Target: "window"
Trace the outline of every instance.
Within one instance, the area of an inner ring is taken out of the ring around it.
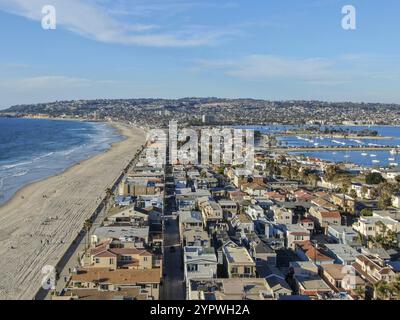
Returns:
[[[231,272],[233,274],[237,274],[238,272],[238,268],[236,267],[232,267]]]
[[[100,263],[100,259],[98,258],[96,258],[95,261],[96,264]]]
[[[153,289],[157,289],[158,288],[158,284],[153,284]]]
[[[187,267],[187,271],[189,272],[193,272],[198,271],[198,266],[193,264],[188,264]]]
[[[114,264],[114,259],[112,258],[111,257],[109,261],[111,261],[108,263],[113,264]]]
[[[251,268],[249,267],[245,267],[244,269],[244,273],[247,274],[251,274]]]
[[[144,257],[143,259],[144,261],[148,261],[147,257]]]

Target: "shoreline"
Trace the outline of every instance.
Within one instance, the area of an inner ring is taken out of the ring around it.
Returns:
[[[106,188],[112,185],[125,167],[133,158],[135,153],[145,141],[145,131],[123,123],[107,122],[118,131],[119,135],[124,136],[123,140],[112,143],[110,148],[87,159],[78,162],[59,173],[24,186],[7,201],[0,206],[0,253],[4,257],[0,263],[0,271],[3,276],[0,280],[0,299],[32,299],[40,288],[42,276],[41,270],[44,265],[56,265],[81,230],[84,222],[94,211],[100,203],[105,193]]]
[[[51,178],[65,173],[74,166],[79,165],[84,162],[98,155],[105,153],[113,148],[114,145],[127,139],[123,134],[121,130],[111,122],[97,122],[102,123],[107,125],[118,132],[118,137],[122,138],[120,141],[112,142],[108,148],[100,152],[97,152],[89,155],[89,157],[81,160],[78,160],[65,167],[65,168],[54,174],[52,174],[39,178],[21,186],[13,193],[11,197],[4,202],[0,203],[0,212],[4,206],[9,202],[13,200],[13,198],[18,196],[23,190],[33,184],[41,182]],[[27,118],[23,119],[44,120],[48,120],[61,121],[64,119],[45,119]],[[72,120],[65,120],[67,121],[90,122],[90,121],[79,120],[75,120],[71,119]]]

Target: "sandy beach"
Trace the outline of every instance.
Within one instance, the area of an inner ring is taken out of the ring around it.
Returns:
[[[133,158],[136,152],[145,141],[145,134],[143,130],[129,127],[125,125],[112,123],[126,139],[113,145],[108,151],[81,162],[57,175],[25,187],[18,192],[7,203],[0,207],[0,299],[33,299],[41,284],[43,276],[41,269],[46,265],[56,265],[59,260],[82,228],[85,220],[90,217],[106,193],[106,189],[112,185],[121,172]]]

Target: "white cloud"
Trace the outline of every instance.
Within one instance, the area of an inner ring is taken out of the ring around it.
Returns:
[[[17,78],[9,79],[0,81],[0,87],[5,89],[10,88],[21,88],[25,90],[33,90],[38,89],[50,90],[56,88],[71,88],[76,87],[89,86],[95,84],[108,84],[113,83],[116,81],[104,80],[93,80],[84,78],[63,76],[53,75],[45,75],[39,76]]]
[[[233,33],[229,31],[219,30],[211,30],[208,28],[189,28],[181,26],[179,31],[173,30],[163,32],[154,30],[160,29],[158,25],[143,23],[125,23],[115,15],[115,8],[123,8],[129,4],[130,10],[135,11],[135,4],[139,5],[137,10],[144,10],[143,1],[136,0],[128,2],[124,1],[100,0],[90,0],[90,1],[78,0],[0,0],[0,10],[28,18],[35,21],[39,21],[42,19],[41,8],[45,5],[54,5],[57,11],[57,25],[81,35],[101,42],[134,45],[161,47],[179,47],[208,45],[216,43],[222,37]],[[147,9],[155,11],[162,9],[162,2],[153,0],[148,0]],[[175,1],[175,6],[185,5],[185,1]]]
[[[256,54],[237,59],[217,60],[201,60],[197,61],[197,65],[206,69],[215,69],[222,70],[228,76],[248,80],[286,79],[305,82],[310,84],[327,85],[335,85],[349,83],[358,80],[369,78],[381,77],[382,75],[394,77],[394,68],[385,71],[377,67],[383,65],[377,64],[371,65],[371,59],[369,66],[367,57],[362,55],[350,54],[334,58],[322,58],[318,57],[304,58],[292,58],[270,55]]]

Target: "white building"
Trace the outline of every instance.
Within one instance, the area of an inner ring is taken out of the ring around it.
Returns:
[[[396,233],[400,233],[400,223],[390,217],[384,217],[374,213],[372,217],[360,217],[358,221],[353,224],[353,229],[367,237],[375,237],[382,234],[383,230],[381,225],[383,224],[389,230]]]
[[[209,248],[199,247],[194,246],[192,247],[184,247],[184,271],[185,279],[188,283],[192,279],[207,278],[211,279],[216,277],[217,273],[217,267],[218,261],[215,252],[213,248]]]
[[[253,221],[256,220],[260,219],[260,218],[264,217],[264,210],[258,205],[251,205],[247,207],[246,212],[249,215]]]
[[[289,210],[285,208],[280,207],[275,205],[276,206],[271,206],[271,210],[273,214],[273,221],[278,224],[288,225],[292,224],[293,217],[293,213]]]

